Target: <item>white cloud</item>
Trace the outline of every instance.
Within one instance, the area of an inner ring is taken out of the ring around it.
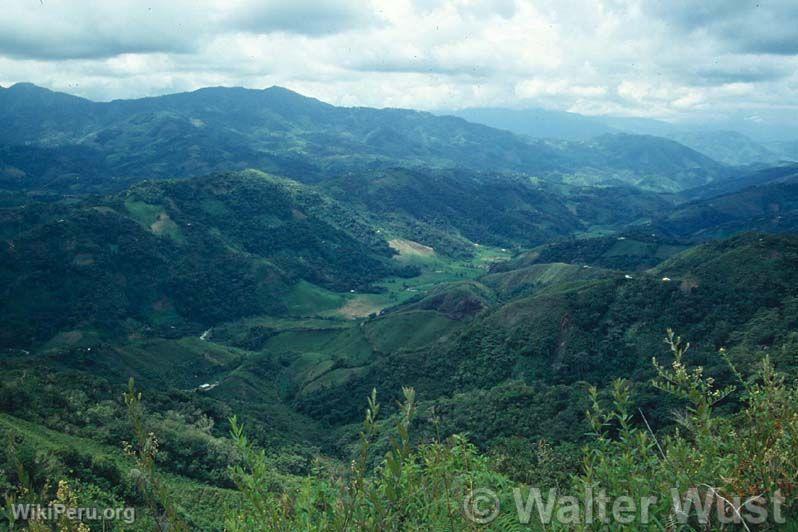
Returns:
[[[291,34],[321,36],[377,24],[381,23],[369,2],[361,0],[235,0],[221,6],[225,13],[224,20],[231,30],[262,34],[281,32]]]
[[[666,4],[652,0],[222,0],[172,0],[168,2],[143,2],[136,0],[10,0],[0,21],[0,71],[5,85],[24,80],[97,99],[152,95],[213,85],[269,86],[276,83],[337,104],[411,107],[427,109],[479,106],[541,106],[594,114],[606,113],[671,118],[719,117],[744,111],[766,121],[798,106],[798,54],[790,24],[796,5],[788,0],[773,0],[754,9],[746,3],[709,0],[696,9],[694,3],[679,0]]]

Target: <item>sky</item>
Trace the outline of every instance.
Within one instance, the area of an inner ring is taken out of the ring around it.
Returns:
[[[594,115],[641,116],[676,121],[746,121],[753,123],[798,122],[798,2],[794,0],[590,0],[168,0],[4,0],[0,24],[0,86],[25,81],[97,100],[150,96],[218,85],[257,88],[279,85],[334,104],[433,110],[475,107],[542,107]]]

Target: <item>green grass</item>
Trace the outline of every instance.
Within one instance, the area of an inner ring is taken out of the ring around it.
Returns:
[[[421,267],[421,275],[409,279],[395,277],[389,278],[376,284],[385,291],[377,294],[348,295],[349,307],[344,306],[331,314],[347,318],[368,316],[372,312],[376,313],[385,308],[401,304],[408,300],[425,294],[442,284],[476,278],[485,274],[492,263],[509,259],[512,255],[510,251],[486,246],[474,246],[475,256],[470,260],[454,260],[436,255],[423,257],[413,255],[406,261]],[[347,312],[355,303],[359,304],[358,314]]]
[[[176,326],[181,324],[185,321],[178,313],[172,303],[166,297],[161,300],[153,304],[147,315],[148,322],[153,324],[154,326],[163,328],[172,325]]]
[[[369,322],[365,325],[365,333],[372,345],[381,352],[389,353],[402,349],[414,349],[446,339],[447,335],[460,326],[460,322],[447,318],[434,311],[417,310],[413,311],[390,314],[380,319]]]
[[[481,282],[490,287],[504,297],[516,295],[525,291],[540,290],[550,287],[564,287],[571,283],[601,279],[619,275],[618,273],[608,270],[594,267],[588,268],[582,266],[563,263],[546,263],[532,265],[527,267],[500,273],[491,274],[482,278]]]
[[[66,350],[74,348],[86,348],[99,343],[102,339],[102,335],[97,331],[93,329],[75,329],[73,330],[60,332],[41,346],[38,350],[43,352],[48,351],[52,352]]]
[[[474,246],[475,255],[472,259],[462,260],[455,260],[437,255],[408,255],[400,259],[403,263],[417,265],[422,273],[414,278],[389,277],[375,284],[381,292],[377,293],[334,292],[305,281],[297,282],[282,299],[292,317],[319,317],[351,320],[379,313],[383,309],[403,303],[410,299],[426,293],[438,286],[446,283],[475,278],[486,273],[490,264],[497,261],[506,260],[511,257],[511,251],[484,246]]]
[[[605,252],[604,256],[646,256],[652,253],[652,251],[658,246],[655,244],[651,244],[629,239],[619,240],[612,245],[610,249]]]
[[[156,221],[158,216],[163,210],[161,206],[149,204],[145,202],[127,198],[125,201],[125,207],[132,218],[139,223],[147,227]]]
[[[292,329],[277,334],[269,339],[264,346],[264,350],[277,353],[318,351],[334,339],[337,333],[337,329]]]
[[[196,337],[187,337],[176,339],[155,338],[133,339],[110,346],[99,343],[100,337],[84,331],[72,331],[60,334],[40,350],[40,354],[62,357],[65,364],[69,365],[89,363],[108,378],[120,382],[125,382],[131,377],[145,385],[162,387],[166,386],[187,389],[192,389],[203,383],[212,382],[240,364],[249,355],[246,351],[200,339]],[[80,351],[81,358],[72,362],[73,354],[65,355],[68,349]]]
[[[304,281],[297,283],[285,297],[284,301],[293,317],[261,316],[224,324],[213,328],[209,336],[212,341],[245,344],[254,334],[259,340],[252,349],[257,349],[258,353],[242,354],[243,364],[232,369],[219,367],[219,387],[210,392],[214,396],[256,403],[271,404],[325,388],[339,385],[365,371],[378,355],[391,353],[401,349],[416,349],[445,339],[463,324],[433,310],[408,310],[388,313],[376,318],[362,319],[387,307],[399,305],[412,299],[419,299],[450,283],[473,279],[485,273],[490,263],[508,258],[511,252],[482,246],[475,246],[475,257],[470,260],[453,260],[436,256],[411,256],[421,267],[421,274],[413,278],[389,278],[379,283],[382,293],[336,293]]]
[[[349,367],[359,366],[367,364],[373,359],[374,351],[364,335],[362,326],[353,324],[353,326],[343,328],[334,326],[328,329],[291,329],[271,337],[263,349],[283,359],[290,357],[291,362],[282,375],[285,390],[291,387],[302,387],[329,371],[337,364]]]
[[[238,364],[246,356],[239,350],[190,337],[177,340],[156,339],[139,341],[123,346],[117,350],[120,362],[143,378],[151,380],[167,380],[178,387],[193,387]]]
[[[240,345],[245,343],[251,331],[260,329],[268,334],[272,334],[283,331],[317,329],[328,329],[349,327],[351,323],[337,319],[324,318],[278,317],[263,315],[222,324],[212,328],[210,334],[210,340],[235,345]]]
[[[361,374],[366,371],[366,367],[360,367],[356,368],[340,368],[334,369],[325,373],[318,378],[310,382],[302,388],[301,394],[306,394],[323,389],[336,387],[345,384],[348,380]]]
[[[315,285],[303,280],[295,284],[284,298],[284,302],[291,316],[314,316],[323,315],[326,311],[330,311],[340,307],[344,304],[345,297],[343,294],[334,292]]]
[[[292,329],[281,332],[270,338],[264,346],[264,351],[281,360],[290,361],[277,378],[281,389],[290,395],[294,393],[304,394],[324,388],[338,385],[363,372],[374,359],[377,352],[387,354],[402,349],[414,349],[442,340],[461,324],[432,311],[409,311],[392,314],[365,322],[351,322],[349,327],[331,327],[327,329]]]

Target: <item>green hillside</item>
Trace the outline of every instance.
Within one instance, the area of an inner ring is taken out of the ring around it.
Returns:
[[[689,247],[685,242],[672,238],[664,238],[655,234],[645,233],[643,229],[635,229],[618,235],[588,238],[573,238],[552,242],[520,254],[510,261],[494,265],[492,272],[504,272],[540,264],[558,263],[562,262],[583,266],[627,270],[644,270],[656,265],[671,256]],[[592,272],[582,272],[588,275]]]
[[[742,232],[752,230],[775,233],[794,232],[798,226],[798,185],[793,176],[785,182],[776,182],[753,186],[734,192],[686,203],[654,222],[656,229],[682,238],[686,237],[696,239],[721,238]]]
[[[655,136],[607,135],[585,142],[532,140],[458,118],[408,110],[336,107],[279,87],[257,90],[218,87],[159,97],[98,103],[23,83],[0,91],[0,118],[7,127],[0,136],[0,168],[4,176],[0,186],[37,191],[82,192],[119,189],[119,183],[146,179],[184,177],[253,168],[310,183],[352,173],[362,173],[399,166],[411,168],[461,168],[493,172],[518,172],[552,181],[579,184],[630,184],[657,191],[679,191],[727,177],[728,168],[682,145]],[[31,148],[20,150],[19,146],[39,148],[37,154],[50,160],[46,166],[30,162]],[[97,181],[104,174],[106,183]]]
[[[388,434],[403,386],[414,386],[420,400],[414,432],[421,443],[442,435],[466,433],[501,482],[534,481],[541,455],[529,450],[541,444],[559,460],[546,466],[550,481],[565,482],[579,474],[580,447],[591,442],[584,412],[589,403],[588,384],[607,391],[615,377],[630,379],[636,392],[635,406],[644,410],[655,431],[670,430],[668,410],[676,404],[646,383],[655,375],[649,357],[668,357],[662,331],[673,325],[695,342],[688,359],[722,384],[735,378],[715,353],[720,346],[746,375],[756,359],[767,352],[780,370],[794,372],[797,344],[794,331],[798,318],[798,242],[795,237],[750,234],[690,248],[667,259],[651,270],[586,267],[585,256],[568,247],[536,250],[534,254],[558,253],[563,263],[529,262],[529,256],[468,272],[469,280],[452,277],[457,263],[449,260],[449,275],[426,287],[441,259],[425,257],[419,278],[406,280],[419,288],[379,314],[357,319],[328,313],[335,305],[361,294],[324,292],[341,300],[312,299],[303,317],[261,316],[207,323],[209,328],[186,334],[184,328],[127,328],[123,334],[103,329],[72,328],[56,335],[30,352],[7,348],[0,364],[5,379],[0,390],[3,432],[14,437],[22,460],[40,482],[45,478],[68,478],[83,501],[99,496],[144,505],[147,495],[116,484],[128,475],[131,458],[120,454],[120,442],[134,437],[118,396],[129,376],[144,390],[147,429],[159,436],[158,468],[178,517],[196,527],[219,527],[220,506],[236,501],[236,482],[228,469],[242,462],[228,436],[230,415],[238,414],[256,445],[265,447],[272,485],[291,491],[306,477],[348,461],[359,445],[355,436],[366,398],[374,387],[380,390]],[[176,248],[192,241],[187,226],[191,210],[181,208],[179,183],[147,184],[173,200],[167,213],[179,229],[151,236]],[[219,192],[234,181],[254,195],[263,181],[301,195],[303,187],[257,175],[210,177],[192,190],[201,206],[209,188]],[[126,223],[142,232],[148,223],[166,225],[143,188],[139,196],[118,198],[117,208],[127,208]],[[26,455],[45,437],[52,464],[45,468]],[[245,246],[248,240],[232,226],[219,228],[229,245]],[[392,443],[380,437],[369,460],[376,460]],[[664,243],[637,241],[650,257]],[[361,242],[374,258],[382,255]]]
[[[460,244],[478,243],[495,246],[527,245],[531,242],[541,242],[553,237],[571,233],[582,228],[583,224],[567,207],[560,197],[532,184],[528,180],[501,176],[481,175],[463,171],[436,172],[396,169],[375,175],[342,177],[325,183],[324,188],[340,201],[347,201],[379,215],[388,225],[407,234],[418,235],[414,240],[447,250]]]
[[[654,271],[627,274],[564,264],[529,266],[521,269],[487,275],[480,281],[510,299],[500,304],[492,303],[472,321],[465,322],[447,345],[432,345],[377,360],[369,372],[339,391],[333,388],[302,400],[301,406],[308,414],[326,419],[341,408],[352,416],[357,416],[356,404],[349,404],[353,388],[363,391],[377,383],[379,389],[397,390],[400,382],[410,383],[427,398],[443,397],[475,388],[488,389],[511,379],[555,385],[572,385],[576,397],[580,380],[603,386],[616,376],[644,382],[650,354],[660,352],[662,331],[671,325],[700,340],[696,347],[698,360],[705,363],[707,355],[718,348],[738,346],[742,350],[781,349],[781,345],[792,345],[791,329],[795,318],[795,238],[750,235],[716,244],[692,248],[660,264]],[[787,351],[778,358],[783,363],[792,364]],[[767,334],[761,326],[767,321]]]
[[[65,328],[94,328],[120,332],[152,327],[163,335],[172,331],[198,331],[212,323],[255,314],[285,312],[292,286],[301,280],[335,291],[373,290],[373,283],[389,275],[412,276],[418,270],[393,260],[390,247],[352,211],[294,182],[252,172],[235,175],[218,175],[189,182],[171,181],[141,184],[119,195],[52,204],[37,204],[4,210],[1,277],[3,289],[3,346],[23,347],[47,339]]]

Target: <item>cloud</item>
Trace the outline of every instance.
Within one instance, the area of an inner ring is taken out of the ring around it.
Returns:
[[[551,28],[546,18],[529,3],[516,5],[515,1],[487,0],[470,2],[461,0],[446,2],[422,2],[427,7],[416,11],[417,1],[409,4],[396,3],[388,14],[392,24],[378,31],[348,37],[349,42],[355,44],[355,53],[343,58],[343,64],[354,70],[366,72],[410,73],[459,76],[475,80],[511,76],[527,76],[533,72],[549,71],[559,66],[561,59],[561,50],[557,42],[558,36]]]
[[[379,18],[368,2],[352,0],[247,0],[239,3],[230,12],[226,22],[231,29],[258,34],[267,34],[276,32],[312,36],[328,35],[379,24]]]
[[[136,0],[97,1],[91,0],[57,0],[29,1],[17,0],[3,6],[4,14],[0,21],[0,54],[13,58],[45,60],[102,59],[127,54],[151,54],[160,53],[183,54],[199,52],[203,46],[228,33],[235,32],[257,34],[285,33],[312,36],[328,35],[379,23],[379,18],[366,2],[354,0],[171,0],[167,2],[144,2]]]
[[[734,83],[755,83],[777,81],[790,75],[790,71],[784,66],[779,66],[761,63],[755,64],[734,64],[737,63],[733,61],[729,63],[721,63],[706,67],[701,67],[692,71],[693,82],[699,85],[722,85]]]
[[[55,0],[44,0],[43,2],[17,1],[5,3],[0,21],[0,54],[13,58],[47,60],[82,59],[100,59],[128,53],[186,53],[196,50],[208,25],[205,8],[199,2],[179,1],[145,3],[134,1],[98,2]]]
[[[741,0],[672,1],[644,0],[382,0],[172,0],[168,2],[69,0],[16,0],[5,3],[0,26],[0,85],[24,80],[99,100],[160,94],[214,85],[259,87],[282,85],[335,104],[446,109],[481,106],[538,106],[594,114],[638,115],[675,120],[714,120],[729,116],[759,116],[766,125],[798,108],[798,43],[791,22],[798,18],[798,5],[792,0]]]
[[[672,0],[668,2],[652,0],[646,2],[646,8],[651,14],[668,22],[678,32],[714,41],[723,49],[742,53],[757,54],[798,55],[798,33],[795,29],[798,16],[798,4],[793,0],[766,0],[756,1],[734,0],[705,0],[699,3],[689,0]]]

